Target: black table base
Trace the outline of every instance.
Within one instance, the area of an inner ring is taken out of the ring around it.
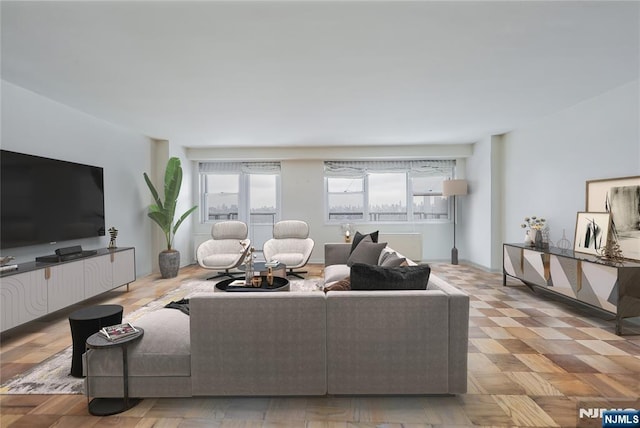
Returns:
[[[122,305],[97,305],[83,308],[73,312],[69,317],[70,326],[73,346],[71,370],[70,374],[75,377],[83,377],[83,373],[82,356],[86,350],[85,345],[87,339],[93,334],[97,332],[103,327],[122,323],[123,309]]]
[[[88,408],[90,414],[97,416],[107,416],[121,413],[134,407],[141,401],[141,399],[131,398],[128,399],[128,406],[125,405],[125,398],[95,398],[90,401]]]

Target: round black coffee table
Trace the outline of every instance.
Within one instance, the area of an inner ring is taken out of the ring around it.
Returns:
[[[122,305],[99,305],[82,308],[71,313],[69,317],[73,347],[72,356],[71,375],[75,377],[83,377],[82,356],[85,351],[85,344],[87,339],[102,328],[108,326],[122,323],[123,309]]]
[[[259,287],[247,286],[228,286],[236,279],[229,279],[218,282],[215,286],[217,290],[228,292],[261,292],[284,291],[289,291],[290,287],[289,281],[285,278],[274,276],[272,285],[269,285],[266,276],[261,276],[261,282]]]
[[[136,327],[138,331],[136,334],[120,339],[113,341],[109,340],[99,333],[95,333],[86,340],[86,349],[96,349],[118,347],[122,348],[123,376],[123,398],[94,398],[88,403],[89,411],[92,415],[103,416],[111,415],[123,412],[137,405],[142,400],[138,399],[129,399],[128,382],[128,345],[142,338],[144,331],[141,327]],[[87,381],[90,387],[91,377],[90,371],[88,368],[87,373]]]

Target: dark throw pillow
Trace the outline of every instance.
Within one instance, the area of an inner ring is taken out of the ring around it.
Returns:
[[[350,277],[346,277],[342,279],[338,281],[337,281],[329,286],[324,288],[324,292],[335,291],[347,291],[351,290],[350,283]]]
[[[358,245],[364,238],[368,236],[370,237],[372,242],[377,243],[378,239],[379,231],[377,231],[367,234],[362,234],[358,231],[357,230],[353,238],[351,249],[350,253],[351,253],[356,249]]]
[[[389,268],[376,265],[370,265],[357,263],[351,266],[350,284],[352,290],[426,290],[430,273],[430,265],[405,266]]]
[[[373,264],[377,265],[382,250],[386,247],[387,243],[375,243],[370,241],[370,237],[362,240],[351,254],[347,260],[347,266],[351,266],[355,263]]]

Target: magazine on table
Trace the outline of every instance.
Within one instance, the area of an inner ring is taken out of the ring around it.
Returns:
[[[109,340],[114,341],[126,338],[136,334],[140,331],[129,323],[124,323],[105,327],[98,332]]]

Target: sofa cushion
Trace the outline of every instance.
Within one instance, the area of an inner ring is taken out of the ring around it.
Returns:
[[[191,376],[190,323],[190,317],[177,309],[162,308],[143,315],[132,323],[134,326],[144,328],[144,334],[142,339],[129,345],[128,351],[129,376]],[[122,376],[122,351],[120,347],[90,350],[88,358],[89,368],[92,376]]]
[[[431,268],[427,265],[405,266],[389,268],[381,266],[356,263],[351,268],[351,275],[350,277],[352,290],[425,290],[428,283]]]
[[[386,247],[387,243],[376,243],[370,241],[370,237],[364,238],[352,252],[347,261],[347,266],[351,266],[355,263],[377,264],[378,262],[381,251]]]
[[[385,252],[383,251],[380,257],[379,265],[385,267],[396,267],[404,265],[406,266],[406,258],[398,256],[397,252]]]
[[[371,238],[371,242],[372,242],[378,243],[378,239],[379,231],[372,232],[368,234],[362,234],[358,231],[357,230],[353,238],[351,249],[351,253],[355,250],[361,241],[367,237]]]
[[[329,285],[334,282],[346,277],[350,276],[350,267],[345,264],[336,264],[334,265],[325,266],[324,271],[324,279],[325,285]]]

